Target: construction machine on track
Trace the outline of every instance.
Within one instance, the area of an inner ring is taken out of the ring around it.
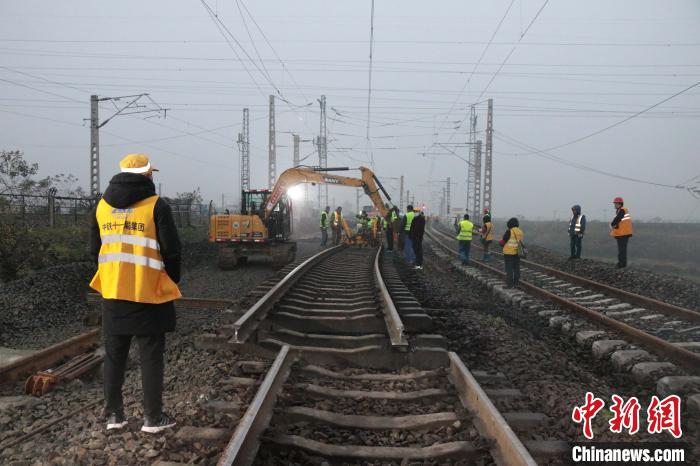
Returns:
[[[216,214],[211,216],[209,228],[210,241],[219,243],[218,266],[222,269],[230,269],[245,263],[250,256],[268,256],[271,260],[273,267],[280,268],[295,259],[297,244],[290,240],[292,232],[292,204],[287,192],[293,187],[300,184],[309,183],[313,185],[324,184],[362,188],[382,217],[386,216],[389,210],[381,196],[380,190],[389,202],[390,197],[376,176],[369,168],[359,167],[361,178],[346,177],[327,173],[331,171],[349,170],[349,167],[327,168],[301,166],[286,170],[281,174],[272,190],[246,190],[242,192],[241,212],[236,214]],[[366,244],[366,237],[354,234],[343,218],[344,241],[348,244],[361,245]]]

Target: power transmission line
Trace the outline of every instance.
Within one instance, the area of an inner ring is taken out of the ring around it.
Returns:
[[[467,87],[493,41],[496,36],[513,5],[516,0],[512,0],[505,11],[482,52],[479,58],[475,64],[469,76],[462,87],[444,119],[437,131],[438,132],[441,130],[458,101]]]
[[[516,42],[488,83],[479,96],[476,100],[479,102],[497,76],[510,58],[524,37],[546,6],[550,0],[545,0],[544,2],[526,28],[521,34]]]
[[[366,151],[370,161],[371,167],[374,168],[374,164],[373,151],[369,149],[371,148],[370,133],[371,109],[372,79],[373,57],[374,35],[374,25],[375,5],[374,0],[371,0],[370,32],[369,55],[368,85],[367,102],[367,114],[366,137]]]
[[[577,143],[595,136],[611,129],[627,122],[651,110],[694,88],[700,85],[700,80],[682,90],[652,105],[621,120],[598,130],[565,143],[554,146],[544,149],[546,151],[550,151],[571,145]]]
[[[494,136],[502,141],[519,148],[524,148],[530,151],[529,154],[536,155],[554,162],[582,170],[613,178],[618,179],[623,179],[632,182],[667,188],[687,190],[687,187],[682,185],[673,185],[635,178],[624,175],[614,173],[574,162],[552,154],[544,150],[538,149],[524,142],[518,140],[512,137],[499,132],[498,134],[494,132]]]

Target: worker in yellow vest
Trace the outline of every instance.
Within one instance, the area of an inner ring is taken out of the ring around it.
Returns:
[[[322,237],[321,240],[321,246],[326,248],[328,237],[328,229],[330,225],[329,212],[330,214],[330,206],[326,206],[324,210],[321,212],[320,221],[320,228]]]
[[[395,228],[398,222],[398,208],[395,206],[393,206],[383,220],[383,226],[386,236],[387,247],[387,251],[393,252],[394,240],[394,236]],[[389,206],[387,203],[387,209]]]
[[[404,259],[411,265],[413,265],[415,258],[412,242],[410,235],[411,226],[415,215],[414,209],[411,203],[407,207],[406,213],[402,219],[401,224],[401,232],[404,244]]]
[[[335,246],[339,245],[342,238],[343,222],[342,207],[338,206],[331,216],[331,227],[333,234],[333,243]]]
[[[519,228],[519,222],[517,218],[513,217],[507,221],[507,229],[499,243],[503,248],[503,253],[505,265],[506,279],[506,288],[512,288],[518,285],[520,276],[520,258],[525,252],[525,247],[523,241],[524,235],[523,231]]]
[[[490,252],[490,247],[493,241],[494,236],[493,231],[493,224],[491,220],[491,216],[489,211],[486,207],[483,210],[484,216],[483,214],[482,226],[480,232],[481,237],[480,239],[483,249],[483,255],[482,260],[485,262],[490,261],[491,257]]]
[[[613,202],[616,210],[616,215],[610,225],[611,229],[609,234],[616,239],[618,250],[618,259],[617,268],[625,268],[627,265],[627,247],[629,239],[633,233],[632,220],[628,209],[624,205],[624,200],[620,197],[616,197]]]
[[[468,265],[470,254],[471,243],[473,235],[473,231],[474,227],[473,223],[469,220],[470,218],[468,214],[464,214],[463,219],[456,225],[457,235],[456,239],[458,240],[459,246],[459,254],[463,265]]]
[[[157,195],[152,178],[155,170],[145,154],[129,154],[120,161],[121,172],[112,178],[91,219],[89,246],[98,266],[90,286],[102,295],[102,317],[105,346],[104,375],[104,393],[107,430],[120,429],[128,425],[123,408],[122,387],[131,340],[135,339],[139,348],[142,379],[144,421],[141,431],[149,433],[158,433],[177,424],[162,409],[165,333],[174,331],[176,320],[174,303],[181,295],[176,283],[180,280],[181,246],[171,209],[167,203]]]

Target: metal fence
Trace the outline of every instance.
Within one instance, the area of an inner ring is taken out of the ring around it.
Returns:
[[[177,204],[170,201],[170,204],[175,222],[178,227],[189,226],[199,226],[208,225],[209,223],[211,204],[191,203],[193,204]]]
[[[94,206],[94,199],[88,198],[57,196],[52,190],[45,195],[13,194],[0,194],[0,218],[5,221],[12,221],[35,225],[55,226],[70,225],[76,225],[82,222]]]
[[[32,225],[40,225],[52,227],[85,224],[95,205],[95,198],[56,196],[55,192],[50,191],[44,195],[14,194],[0,194],[0,221],[6,221],[17,222]],[[209,219],[210,205],[197,203],[178,204],[170,202],[175,222],[179,227],[208,225]]]

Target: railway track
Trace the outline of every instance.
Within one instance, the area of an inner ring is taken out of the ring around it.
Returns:
[[[521,260],[521,275],[520,290],[504,290],[519,307],[525,308],[536,298],[553,304],[553,308],[540,311],[540,315],[549,319],[550,326],[561,327],[575,336],[578,342],[591,345],[593,352],[599,357],[612,355],[613,363],[629,371],[650,374],[658,379],[665,376],[676,377],[672,380],[667,379],[663,383],[671,382],[676,386],[694,387],[700,385],[700,377],[696,377],[700,372],[700,329],[697,311],[686,309],[590,280],[525,260]],[[481,278],[496,287],[503,287],[494,276],[504,277],[501,254],[494,253],[495,261],[489,265],[477,260],[470,260],[469,274],[481,274]],[[426,232],[438,255],[447,254],[448,258],[458,256],[456,240],[431,226]],[[570,311],[584,319],[575,319],[565,311]],[[691,377],[684,376],[678,366],[682,366]],[[659,360],[651,353],[655,353],[663,360]],[[685,388],[692,393],[693,389]]]
[[[538,440],[537,428],[547,422],[545,414],[528,412],[520,391],[509,387],[503,374],[471,373],[454,353],[446,352],[443,338],[425,332],[432,331],[430,320],[400,281],[392,265],[383,263],[379,250],[336,247],[324,251],[298,265],[228,327],[221,329],[221,334],[201,337],[201,347],[227,349],[255,355],[255,360],[238,365],[260,375],[241,383],[259,387],[220,457],[218,465],[245,465],[304,464],[343,460],[349,464],[403,464],[407,461],[449,461],[453,464],[471,464],[482,459],[505,465],[535,465],[535,458],[549,458],[562,454],[567,444],[556,440]],[[185,436],[197,436],[197,428],[185,426]]]

